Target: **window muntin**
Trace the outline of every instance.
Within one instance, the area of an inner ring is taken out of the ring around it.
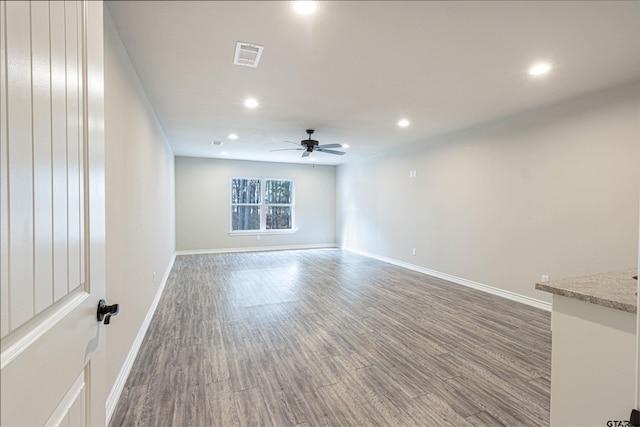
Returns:
[[[294,187],[293,180],[264,178],[231,178],[231,232],[270,232],[286,230],[293,231],[295,222],[294,213]]]

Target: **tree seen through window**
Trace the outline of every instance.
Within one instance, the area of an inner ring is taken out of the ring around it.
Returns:
[[[294,219],[294,207],[293,203],[294,197],[293,180],[246,178],[233,178],[231,182],[231,231],[244,231],[289,230],[293,229]]]

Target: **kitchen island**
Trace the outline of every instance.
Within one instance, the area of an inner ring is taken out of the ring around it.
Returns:
[[[637,299],[637,281],[632,277],[637,275],[637,269],[631,268],[625,270],[537,283],[536,289],[553,293],[552,320],[551,426],[598,426],[617,425],[614,421],[627,421],[634,404],[636,361],[635,346]]]

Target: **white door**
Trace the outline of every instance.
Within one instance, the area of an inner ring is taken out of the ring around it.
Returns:
[[[1,426],[82,425],[105,425],[104,326],[96,320],[97,301],[105,295],[104,247],[104,187],[102,2],[92,1],[0,1],[0,264],[1,286],[0,422]]]

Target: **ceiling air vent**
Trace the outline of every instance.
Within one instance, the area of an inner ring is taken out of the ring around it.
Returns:
[[[234,58],[234,64],[237,65],[252,67],[257,67],[261,57],[264,47],[262,46],[241,42],[237,42]]]
[[[222,146],[224,142],[215,140],[213,141],[212,141],[211,145],[214,146]]]

